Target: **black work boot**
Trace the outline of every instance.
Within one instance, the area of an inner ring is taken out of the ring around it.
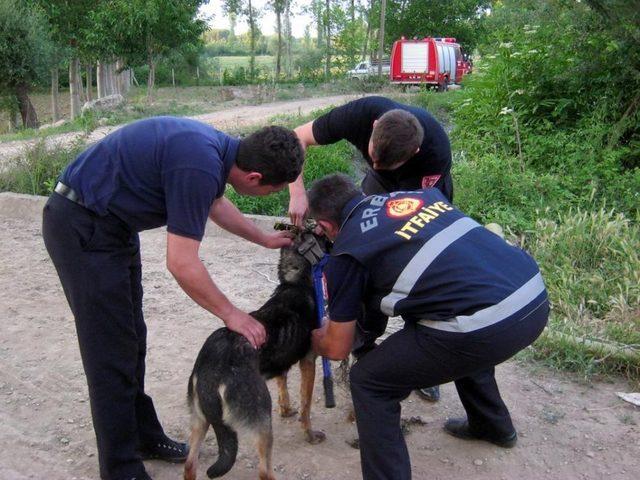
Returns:
[[[503,448],[511,448],[515,446],[517,442],[517,434],[514,430],[511,434],[497,437],[486,434],[473,432],[470,427],[467,419],[459,418],[447,420],[443,428],[450,435],[466,440],[480,440],[487,441]]]
[[[139,449],[139,452],[143,460],[150,460],[155,459],[173,463],[181,463],[185,462],[188,455],[189,449],[188,444],[175,441],[168,437],[164,437],[152,442],[142,444]]]

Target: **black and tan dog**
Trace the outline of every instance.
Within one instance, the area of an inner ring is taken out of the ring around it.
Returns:
[[[272,446],[271,399],[265,380],[276,377],[279,391],[279,414],[285,417],[295,415],[296,411],[291,408],[287,387],[287,372],[294,363],[299,362],[301,373],[301,422],[307,441],[314,444],[324,440],[324,433],[311,430],[310,411],[315,373],[315,356],[311,351],[311,332],[317,325],[311,265],[296,249],[306,234],[298,236],[294,247],[281,249],[278,270],[279,284],[269,300],[258,310],[250,314],[264,325],[268,336],[266,344],[257,352],[244,337],[224,327],[215,331],[205,342],[197,358],[188,385],[188,401],[191,411],[190,450],[184,473],[185,480],[196,479],[198,452],[209,426],[213,427],[217,439],[219,455],[216,461],[207,471],[209,478],[225,475],[234,465],[238,449],[238,431],[248,431],[256,435],[259,458],[259,479],[274,480],[271,457]]]

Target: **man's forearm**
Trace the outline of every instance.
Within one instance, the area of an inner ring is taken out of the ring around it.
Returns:
[[[347,322],[334,322],[330,320],[323,327],[312,332],[312,347],[315,353],[333,360],[342,360],[348,357],[352,347],[355,333],[355,321]]]
[[[293,182],[289,184],[289,190],[291,199],[298,196],[306,196],[306,192],[303,177],[303,173],[301,173],[297,179]]]
[[[212,206],[209,215],[210,219],[222,228],[234,234],[259,245],[264,245],[265,241],[265,232],[255,225],[252,221],[245,217],[233,203],[225,197],[220,197]]]
[[[172,274],[185,293],[203,308],[225,321],[233,311],[234,307],[224,294],[217,288],[203,264],[199,261],[186,263],[170,268]]]

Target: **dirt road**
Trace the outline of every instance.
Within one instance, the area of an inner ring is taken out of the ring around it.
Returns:
[[[352,99],[358,98],[360,95],[339,95],[327,97],[309,98],[283,102],[266,103],[260,105],[235,107],[197,116],[190,117],[212,125],[221,130],[235,130],[239,128],[254,125],[258,126],[264,123],[273,116],[283,114],[296,114],[305,115],[315,110],[335,105],[340,105]],[[49,136],[45,140],[48,149],[58,148],[68,146],[85,137],[85,142],[92,143],[99,140],[121,126],[99,127],[87,136],[81,132],[73,132]],[[39,140],[21,140],[23,141],[0,142],[0,171],[6,168],[11,161],[21,155],[25,149],[33,146]]]
[[[0,346],[0,480],[44,479],[42,480],[98,479],[97,458],[86,388],[70,312],[42,241],[37,209],[23,210],[17,202],[0,202],[0,300],[2,315]],[[414,425],[407,437],[415,479],[476,479],[497,480],[580,479],[635,480],[640,478],[640,410],[616,398],[615,391],[629,391],[622,382],[586,384],[572,379],[569,375],[511,361],[497,368],[497,378],[519,433],[519,443],[513,450],[505,450],[480,442],[465,442],[446,435],[441,428],[444,418],[462,414],[462,407],[451,384],[443,386],[441,401],[433,406],[413,395],[403,403],[403,417],[420,416],[425,425]],[[149,327],[147,369],[147,385],[167,431],[177,439],[187,438],[188,417],[185,399],[187,379],[200,346],[213,329],[221,326],[220,321],[205,312],[184,295],[165,268],[165,233],[162,229],[142,233],[146,319]],[[344,391],[338,390],[338,407],[330,411],[323,407],[322,388],[316,384],[313,409],[313,424],[327,434],[327,441],[315,447],[304,442],[297,420],[274,417],[274,463],[279,480],[351,480],[359,478],[359,453],[346,444],[355,437],[355,427],[345,421],[348,402]],[[274,287],[276,253],[224,236],[206,236],[200,255],[218,284],[240,308],[254,310],[267,299]],[[257,455],[249,439],[241,437],[239,459],[226,478],[244,480],[257,479]],[[147,469],[155,480],[181,479],[181,466],[148,461]],[[215,440],[211,431],[200,457],[200,479],[216,455]],[[297,369],[292,370],[290,385],[297,405],[299,380]]]

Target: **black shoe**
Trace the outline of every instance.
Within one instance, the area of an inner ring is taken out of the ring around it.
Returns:
[[[440,397],[440,391],[439,386],[435,385],[437,386],[422,388],[415,391],[419,396],[426,400],[430,402],[435,402],[439,401]]]
[[[472,432],[467,419],[457,418],[459,419],[451,419],[447,420],[444,426],[444,430],[451,435],[466,440],[480,440],[487,441],[503,448],[511,448],[515,446],[517,442],[517,434],[515,431],[511,434],[499,437],[494,437],[489,435]]]
[[[141,446],[139,450],[141,456],[143,460],[149,460],[156,459],[172,463],[184,463],[188,457],[189,448],[186,443],[177,442],[167,437],[166,437],[153,443],[148,443]]]

